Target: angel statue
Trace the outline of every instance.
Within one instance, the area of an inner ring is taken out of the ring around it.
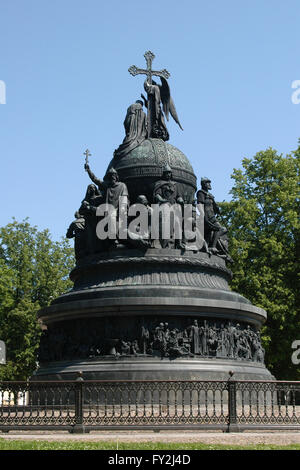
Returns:
[[[146,61],[147,67],[146,69],[139,68],[134,65],[130,66],[128,70],[130,74],[134,76],[142,74],[147,77],[144,83],[144,88],[147,94],[147,98],[145,98],[143,94],[141,95],[148,111],[147,122],[147,134],[148,138],[159,138],[165,141],[169,140],[169,134],[165,124],[164,115],[168,121],[169,119],[169,113],[182,130],[183,130],[178,118],[174,103],[171,97],[169,85],[167,80],[170,76],[169,72],[165,69],[157,71],[152,69],[152,62],[155,56],[151,51],[147,51],[144,55]],[[157,84],[152,78],[152,76],[159,76],[162,84]]]
[[[144,88],[147,93],[147,100],[142,93],[141,95],[145,103],[145,106],[148,110],[149,116],[149,123],[148,136],[150,137],[159,138],[165,141],[169,140],[169,134],[165,124],[164,115],[169,122],[169,113],[182,130],[183,129],[179,121],[174,103],[170,93],[170,89],[167,80],[160,76],[161,85],[157,84],[153,79],[151,83],[146,79],[144,83]],[[163,111],[162,112],[161,105],[162,104]]]

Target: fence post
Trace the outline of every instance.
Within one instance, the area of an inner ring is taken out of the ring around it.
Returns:
[[[240,432],[240,429],[237,423],[237,411],[236,388],[236,382],[234,378],[233,377],[234,373],[233,371],[229,371],[228,388],[228,425],[226,433],[227,432]]]
[[[75,382],[75,424],[73,427],[70,431],[70,433],[85,433],[90,431],[86,430],[84,425],[83,424],[83,389],[84,381],[81,370],[78,373],[78,377]]]

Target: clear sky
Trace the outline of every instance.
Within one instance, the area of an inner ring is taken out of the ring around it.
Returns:
[[[0,226],[6,225],[14,217],[18,220],[29,217],[31,223],[42,229],[49,228],[55,240],[64,234],[83,198],[89,179],[83,168],[83,152],[87,147],[91,150],[90,166],[101,179],[114,151],[124,138],[123,122],[127,107],[138,98],[143,90],[143,77],[131,77],[127,68],[133,64],[144,68],[144,51],[151,49],[156,56],[153,66],[159,69],[165,68],[172,74],[169,83],[184,132],[173,122],[169,122],[170,143],[181,149],[188,157],[198,178],[208,176],[212,179],[214,195],[218,201],[228,200],[233,168],[240,167],[243,156],[252,157],[256,152],[272,147],[285,154],[295,149],[300,135],[300,106],[292,103],[292,82],[300,79],[300,34],[299,30],[300,0],[153,0],[149,2],[137,0],[0,0],[0,81],[6,85],[6,104],[0,104],[1,205]]]

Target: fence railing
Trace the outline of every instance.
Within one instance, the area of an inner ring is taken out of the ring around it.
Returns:
[[[96,381],[84,380],[81,376],[75,381],[60,381],[0,382],[0,431],[5,432],[12,430],[67,430],[71,432],[88,432],[94,430],[123,429],[150,429],[154,430],[173,429],[207,429],[231,432],[249,429],[279,429],[300,430],[300,382],[264,381],[235,381],[232,377],[227,381]]]

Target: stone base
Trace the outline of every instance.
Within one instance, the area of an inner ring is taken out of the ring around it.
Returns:
[[[250,303],[246,298],[230,290],[228,283],[231,275],[223,259],[203,253],[181,253],[177,250],[150,250],[143,253],[137,251],[119,250],[81,261],[71,273],[71,278],[74,282],[74,288],[53,301],[51,305],[40,311],[39,317],[47,329],[41,339],[40,366],[32,380],[76,380],[80,371],[84,380],[121,381],[227,381],[231,370],[235,380],[274,380],[272,376],[263,364],[263,352],[260,342],[259,331],[266,318],[266,312]],[[132,385],[133,391],[138,389]]]
[[[74,361],[54,362],[47,364],[42,364],[33,376],[33,380],[75,380],[81,371],[85,380],[115,380],[119,381],[126,380],[167,380],[172,380],[176,381],[185,380],[218,380],[223,381],[229,379],[229,372],[233,371],[235,380],[276,380],[262,363],[234,360],[225,360],[214,358],[201,359],[195,358],[184,359],[152,358],[143,357],[129,358],[123,357],[113,358],[109,357],[101,359],[82,360]]]
[[[32,379],[34,381],[63,381],[76,380],[80,375],[84,380],[87,387],[87,396],[84,392],[83,403],[89,406],[93,405],[100,406],[135,404],[139,406],[164,405],[178,405],[191,404],[197,408],[198,406],[215,405],[227,406],[228,392],[224,384],[219,384],[215,381],[241,380],[271,381],[275,379],[262,364],[243,361],[235,361],[215,359],[174,359],[144,358],[138,357],[133,359],[122,357],[114,360],[110,358],[98,360],[63,362],[45,364],[38,369]],[[267,399],[261,393],[251,392],[251,400],[256,403]],[[249,402],[249,393],[244,393],[243,398],[237,392],[237,404]],[[164,384],[142,385],[134,381],[164,381]],[[193,382],[200,381],[210,381],[207,383],[193,384],[179,383],[183,381]],[[86,381],[108,381],[108,387],[103,383],[89,383]],[[62,396],[57,394],[56,401],[60,401]],[[49,399],[53,401],[53,391],[51,391]]]

